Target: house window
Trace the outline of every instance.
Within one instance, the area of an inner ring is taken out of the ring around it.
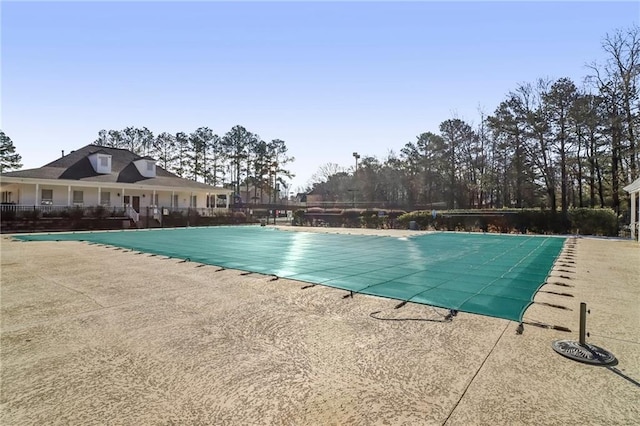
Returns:
[[[76,205],[82,205],[83,203],[83,191],[73,191],[73,204]]]
[[[147,161],[147,171],[153,171],[155,166],[155,163],[151,161]]]
[[[44,205],[52,205],[53,203],[53,190],[51,189],[42,189],[41,194],[41,204]]]
[[[100,200],[100,204],[103,206],[110,206],[110,192],[101,192]]]
[[[172,207],[177,208],[179,205],[179,198],[178,194],[174,194],[173,197]]]
[[[108,168],[109,166],[109,158],[105,156],[101,156],[100,159],[100,166],[103,168]]]
[[[12,192],[4,191],[2,193],[2,203],[12,203]]]
[[[197,197],[196,195],[192,195],[190,198],[190,207],[197,207]]]

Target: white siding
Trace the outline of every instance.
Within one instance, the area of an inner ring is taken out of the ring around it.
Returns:
[[[144,177],[151,178],[156,176],[156,165],[153,160],[143,159],[135,160],[134,163],[140,174]]]
[[[94,153],[88,157],[92,166],[97,173],[104,174],[111,174],[111,155],[98,153]]]

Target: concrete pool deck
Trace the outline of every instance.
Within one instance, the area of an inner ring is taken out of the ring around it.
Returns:
[[[640,245],[631,241],[577,238],[573,267],[552,280],[573,287],[546,285],[540,290],[568,293],[575,297],[538,292],[535,300],[569,308],[561,309],[534,303],[525,314],[525,320],[571,328],[571,333],[525,325],[523,334],[517,334],[518,323],[460,312],[452,322],[442,322],[447,310],[412,304],[396,310],[397,301],[362,295],[344,299],[345,291],[319,286],[303,289],[304,283],[229,270],[75,242],[14,242],[4,236],[0,243],[1,277],[0,300],[0,424],[292,424],[296,425],[391,424],[640,424],[640,282]],[[579,302],[586,302],[591,312],[587,320],[588,342],[610,350],[620,360],[615,370],[578,363],[556,354],[550,344],[557,339],[577,340]],[[417,232],[282,227],[291,231],[370,233],[398,236],[413,235]]]

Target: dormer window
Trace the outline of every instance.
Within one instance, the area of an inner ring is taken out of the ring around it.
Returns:
[[[111,155],[107,154],[103,152],[97,152],[92,154],[88,157],[90,161],[92,166],[97,173],[102,174],[110,174],[112,166],[112,160]]]
[[[143,177],[150,178],[156,177],[156,165],[155,161],[148,158],[142,158],[133,162],[137,168],[139,172]]]

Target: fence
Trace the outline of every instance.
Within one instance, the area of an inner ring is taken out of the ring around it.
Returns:
[[[91,206],[87,207],[60,205],[41,205],[37,206],[33,205],[3,204],[0,207],[0,215],[3,221],[13,220],[34,219],[42,217],[94,217],[98,216],[103,217],[121,217],[125,216],[124,212],[121,208],[101,206]]]

